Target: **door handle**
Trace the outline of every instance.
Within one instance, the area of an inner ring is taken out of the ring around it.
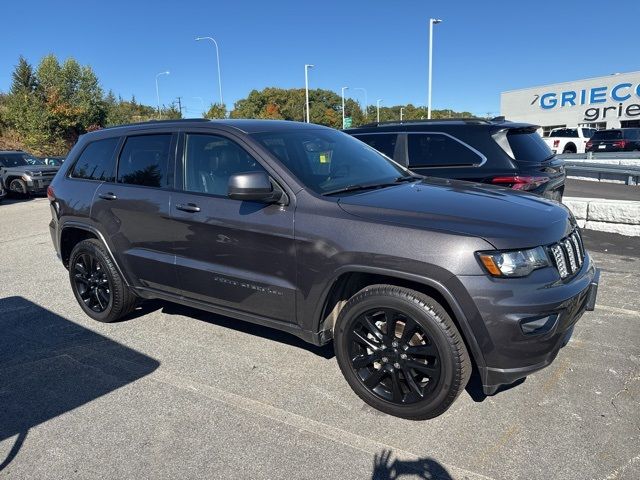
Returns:
[[[102,193],[98,195],[99,197],[100,198],[106,200],[116,200],[117,198],[117,196],[111,192],[106,192],[108,193]]]
[[[189,203],[185,204],[178,204],[176,205],[176,209],[186,212],[193,213],[200,212],[201,208],[196,205],[192,203]]]

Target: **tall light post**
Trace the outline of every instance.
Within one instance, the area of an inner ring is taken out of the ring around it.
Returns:
[[[377,107],[377,121],[379,124],[380,120],[380,104],[382,100],[383,99],[377,99],[376,103]]]
[[[365,99],[364,106],[365,118],[368,118],[368,112],[367,110],[368,106],[367,91],[365,88],[361,87],[357,87],[353,89],[356,90],[360,90],[364,92]]]
[[[341,91],[342,103],[342,127],[344,130],[345,126],[345,90],[346,90],[350,87],[345,87],[347,86],[343,87],[342,87]]]
[[[306,64],[304,65],[305,77],[305,96],[306,118],[306,123],[310,123],[309,100],[308,74],[308,69],[314,67],[314,65],[310,64]]]
[[[433,25],[441,23],[443,20],[439,19],[430,18],[429,23],[429,57],[428,61],[429,65],[428,72],[428,91],[427,114],[427,118],[431,120],[431,111],[432,89],[432,63],[433,29]]]
[[[155,79],[156,87],[157,103],[157,107],[158,115],[160,115],[160,102],[159,91],[158,78],[162,75],[168,75],[171,73],[168,71],[164,71],[166,72],[161,72],[157,74]]]
[[[210,40],[215,46],[216,51],[217,67],[218,79],[219,87],[220,105],[224,105],[222,90],[221,78],[220,61],[219,50],[218,45],[215,39],[211,37],[196,37],[195,40],[197,41],[206,40]]]
[[[403,119],[403,113],[404,107],[400,107],[400,119],[401,123]]]

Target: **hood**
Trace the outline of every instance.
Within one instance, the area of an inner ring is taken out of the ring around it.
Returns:
[[[338,203],[346,213],[376,221],[478,237],[488,241],[498,249],[510,249],[532,247],[554,243],[568,234],[575,227],[575,221],[570,211],[562,205],[537,196],[490,185],[445,179],[428,178],[423,181],[343,196]]]

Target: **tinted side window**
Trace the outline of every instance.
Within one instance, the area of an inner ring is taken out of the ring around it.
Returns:
[[[86,179],[110,182],[114,182],[114,174],[115,168],[114,153],[119,140],[117,137],[92,142],[87,145],[73,167],[71,174],[72,178]]]
[[[228,195],[228,182],[231,175],[238,173],[258,171],[265,171],[263,167],[250,155],[236,143],[226,138],[217,135],[197,134],[188,134],[185,141],[184,164],[184,190],[193,192],[224,196]]]
[[[170,154],[171,134],[158,134],[156,135],[146,135],[134,136],[127,139],[119,159],[118,168],[118,182],[128,184],[164,188],[168,187],[168,173]]]
[[[423,134],[408,134],[408,145],[409,167],[430,167],[453,166],[475,165],[482,162],[482,158],[476,153],[458,141],[446,135],[435,133],[427,133]]]
[[[397,134],[365,134],[361,135],[355,135],[356,138],[366,143],[380,152],[393,159],[397,140]]]

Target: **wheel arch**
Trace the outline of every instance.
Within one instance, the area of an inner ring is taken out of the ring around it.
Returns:
[[[64,224],[61,229],[59,241],[60,249],[60,256],[64,266],[68,268],[68,264],[71,252],[77,243],[86,239],[93,238],[97,240],[103,244],[116,268],[124,281],[125,285],[130,286],[130,283],[120,267],[109,246],[101,232],[95,227],[78,222],[70,222]]]
[[[319,307],[319,312],[316,316],[316,331],[321,343],[326,343],[332,338],[334,325],[342,308],[353,294],[369,285],[380,284],[386,284],[409,288],[428,295],[442,305],[458,328],[473,361],[477,367],[486,367],[484,357],[472,331],[466,316],[460,305],[450,291],[439,281],[431,278],[404,272],[363,266],[348,266],[338,270],[326,290]]]

